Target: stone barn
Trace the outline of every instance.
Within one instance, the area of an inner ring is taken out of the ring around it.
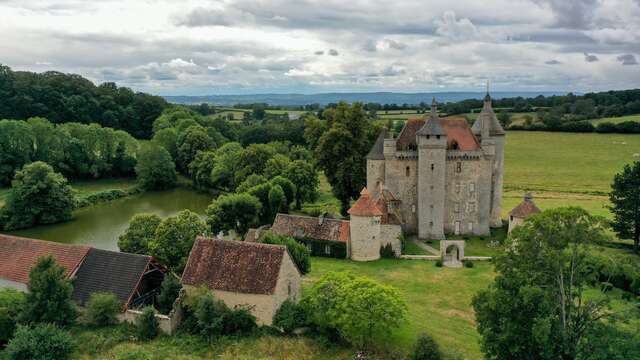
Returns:
[[[182,276],[182,283],[187,291],[200,286],[205,286],[212,290],[215,298],[222,301],[231,308],[239,306],[246,306],[256,318],[259,325],[271,325],[273,316],[282,303],[288,299],[295,302],[299,301],[301,297],[301,274],[285,246],[228,240],[209,239],[199,236],[195,241]]]

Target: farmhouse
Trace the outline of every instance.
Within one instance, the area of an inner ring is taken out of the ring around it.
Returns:
[[[286,246],[226,240],[220,240],[198,237],[195,241],[182,276],[182,283],[187,291],[199,286],[206,286],[213,291],[213,296],[232,308],[246,305],[257,320],[258,324],[265,325],[271,325],[273,316],[282,303],[288,299],[297,303],[301,296],[301,274],[288,252]]]
[[[509,222],[508,231],[509,233],[515,228],[523,223],[526,218],[532,215],[540,212],[540,210],[533,201],[533,196],[528,192],[524,197],[523,201],[510,211],[509,216]]]
[[[164,269],[155,263],[152,257],[97,249],[86,246],[78,246],[5,235],[0,234],[0,256],[3,260],[0,264],[0,287],[10,287],[22,291],[28,291],[29,273],[39,257],[51,255],[65,270],[66,277],[72,281],[74,287],[72,297],[77,304],[81,306],[85,305],[93,293],[104,292],[114,293],[122,305],[124,310],[146,304],[152,301],[152,296],[156,294],[164,277]]]

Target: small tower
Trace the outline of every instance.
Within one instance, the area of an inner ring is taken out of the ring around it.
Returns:
[[[359,198],[348,211],[350,215],[350,240],[349,249],[351,259],[355,261],[370,261],[380,259],[380,248],[381,244],[380,239],[381,227],[381,223],[384,213],[371,196],[368,190],[365,187],[361,192]]]
[[[526,193],[524,197],[523,201],[513,209],[509,212],[509,224],[508,231],[509,233],[516,227],[522,224],[526,218],[536,213],[540,213],[540,210],[533,201],[533,197],[530,193]]]
[[[491,227],[502,227],[501,213],[504,164],[505,132],[498,120],[492,108],[491,99],[488,90],[484,99],[483,107],[477,119],[473,125],[472,130],[475,135],[480,138],[481,145],[483,150],[488,157],[492,157],[491,162],[491,190],[490,223]]]
[[[378,186],[384,183],[385,179],[385,152],[387,151],[386,147],[388,140],[395,141],[392,139],[388,139],[389,134],[386,128],[382,130],[372,148],[366,157],[367,169],[367,187],[371,192]]]
[[[429,117],[422,128],[416,133],[418,148],[418,236],[422,239],[444,239],[444,209],[445,205],[446,159],[447,135],[440,122],[437,112],[437,105],[434,97],[432,102],[431,111]]]

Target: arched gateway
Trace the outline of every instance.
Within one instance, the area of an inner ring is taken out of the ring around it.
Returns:
[[[465,240],[440,240],[440,253],[445,265],[453,267],[458,267],[462,266],[462,261],[464,258],[464,252]]]

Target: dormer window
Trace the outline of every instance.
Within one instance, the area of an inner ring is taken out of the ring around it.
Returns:
[[[450,148],[452,150],[459,150],[459,145],[457,141],[455,140],[454,139],[451,143]]]

